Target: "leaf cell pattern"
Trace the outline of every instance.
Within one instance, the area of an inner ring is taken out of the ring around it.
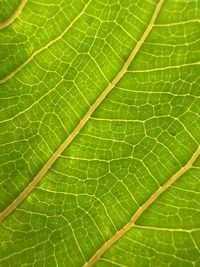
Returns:
[[[200,2],[196,0],[137,0],[86,0],[44,0],[12,1],[2,0],[0,11],[0,130],[0,211],[0,266],[86,266],[125,266],[129,267],[158,266],[200,266],[200,147],[200,29]]]

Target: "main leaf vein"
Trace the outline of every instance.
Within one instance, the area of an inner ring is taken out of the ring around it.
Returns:
[[[151,19],[144,32],[139,40],[121,69],[101,94],[92,105],[78,124],[72,132],[49,159],[38,173],[34,178],[27,186],[15,199],[11,204],[0,213],[0,221],[3,221],[9,214],[13,212],[18,205],[25,199],[51,167],[63,152],[71,143],[81,130],[88,121],[93,113],[95,111],[124,75],[135,57],[145,41],[152,29],[159,14],[161,8],[165,0],[160,0],[157,5]],[[1,79],[0,84],[4,79],[8,79],[19,71],[37,54],[43,50],[62,37],[69,27],[82,15],[87,7],[91,1],[89,1],[80,14],[76,18],[61,35],[36,52],[32,54],[32,56],[23,64],[11,74],[2,80]]]

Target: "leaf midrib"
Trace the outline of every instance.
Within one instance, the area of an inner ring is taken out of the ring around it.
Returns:
[[[106,88],[96,100],[86,113],[83,118],[72,132],[67,138],[49,159],[38,173],[34,178],[20,194],[15,198],[13,202],[0,213],[0,223],[11,213],[15,210],[15,209],[29,194],[40,181],[45,174],[46,174],[49,169],[74,139],[80,131],[90,118],[93,113],[115,86],[124,75],[127,71],[128,68],[140,49],[144,42],[147,37],[151,31],[159,14],[161,8],[165,0],[159,0],[159,1],[154,11],[151,19],[144,32],[139,40],[121,69],[115,77],[109,84]],[[80,14],[84,12],[84,11],[91,1],[89,1],[85,7],[76,19],[81,16]]]

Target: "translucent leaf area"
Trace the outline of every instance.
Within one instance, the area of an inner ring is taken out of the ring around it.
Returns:
[[[200,267],[200,261],[200,0],[13,0],[0,0],[0,222],[0,267],[91,267]]]

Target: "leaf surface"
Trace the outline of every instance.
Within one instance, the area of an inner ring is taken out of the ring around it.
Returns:
[[[170,0],[148,1],[96,1],[29,0],[12,2],[16,9],[9,7],[7,1],[3,1],[4,9],[10,12],[2,13],[6,20],[0,32],[0,99],[1,105],[0,170],[1,212],[0,239],[1,245],[0,266],[174,266],[200,266],[200,260],[200,169],[199,149],[200,137],[200,66],[200,33],[199,29],[200,15],[200,1],[174,1]]]

